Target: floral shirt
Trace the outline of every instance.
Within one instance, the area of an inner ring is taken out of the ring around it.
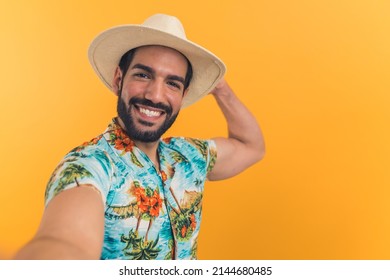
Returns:
[[[96,187],[100,192],[105,205],[105,224],[104,241],[101,259],[196,259],[197,247],[197,240],[201,219],[202,200],[205,180],[208,172],[212,169],[216,159],[216,149],[214,141],[210,140],[206,141],[188,138],[170,138],[159,140],[158,152],[161,171],[157,170],[152,162],[133,142],[113,119],[104,133],[69,152],[55,169],[49,181],[45,195],[46,206],[55,195],[62,191],[83,184],[90,184]]]

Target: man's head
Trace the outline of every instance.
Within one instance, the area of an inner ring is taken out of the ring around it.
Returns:
[[[103,32],[96,37],[91,44],[88,52],[89,60],[93,68],[100,78],[109,89],[115,92],[114,86],[111,82],[120,60],[123,55],[130,50],[143,46],[155,45],[164,46],[175,50],[184,55],[192,67],[193,76],[191,82],[188,88],[188,92],[185,96],[182,103],[182,108],[189,106],[206,95],[215,87],[226,71],[226,67],[220,59],[211,52],[187,39],[184,29],[180,21],[175,17],[162,14],[156,14],[145,20],[143,24],[137,25],[133,24],[114,27]]]
[[[138,48],[141,48],[139,47],[135,48],[134,48],[126,52],[121,58],[118,65],[120,70],[122,71],[122,75],[125,75],[133,59],[135,53]],[[188,66],[185,78],[185,82],[184,84],[185,88],[183,89],[187,89],[189,87],[193,74],[192,66],[189,60],[184,56],[186,58]]]
[[[117,110],[121,126],[125,128],[128,134],[133,140],[145,142],[153,142],[158,140],[161,136],[174,122],[180,110],[184,96],[186,95],[190,81],[192,69],[188,59],[179,52],[171,48],[160,46],[144,46],[132,50],[126,53],[122,58],[116,70],[112,84],[113,91],[118,95],[118,99]]]

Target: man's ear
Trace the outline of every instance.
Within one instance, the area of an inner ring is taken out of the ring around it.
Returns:
[[[122,79],[122,73],[121,69],[117,65],[112,83],[112,91],[118,96],[121,89]]]

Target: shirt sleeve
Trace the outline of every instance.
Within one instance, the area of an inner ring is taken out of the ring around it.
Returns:
[[[110,186],[111,177],[112,173],[110,161],[108,156],[105,152],[98,150],[89,150],[87,149],[81,152],[71,152],[67,155],[64,158],[58,165],[52,174],[47,185],[45,195],[45,206],[57,195],[63,191],[85,184],[94,186],[101,194],[103,202],[106,203],[106,199]]]
[[[206,140],[208,148],[207,165],[207,174],[212,171],[213,168],[216,162],[217,156],[217,148],[216,144],[214,140]]]
[[[196,152],[190,156],[193,160],[202,162],[201,166],[206,175],[212,170],[216,162],[217,156],[217,147],[215,141],[211,139],[207,140],[203,140],[195,138],[185,138],[184,140],[196,150],[198,152]]]

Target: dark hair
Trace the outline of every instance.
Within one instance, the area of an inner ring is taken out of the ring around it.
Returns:
[[[125,76],[132,61],[135,53],[136,51],[139,47],[132,49],[128,51],[122,56],[118,65],[120,69],[122,72],[123,77]],[[192,66],[189,60],[183,55],[185,58],[187,62],[187,70],[184,83],[184,90],[185,90],[189,87],[193,74]],[[122,82],[123,84],[123,79]]]

